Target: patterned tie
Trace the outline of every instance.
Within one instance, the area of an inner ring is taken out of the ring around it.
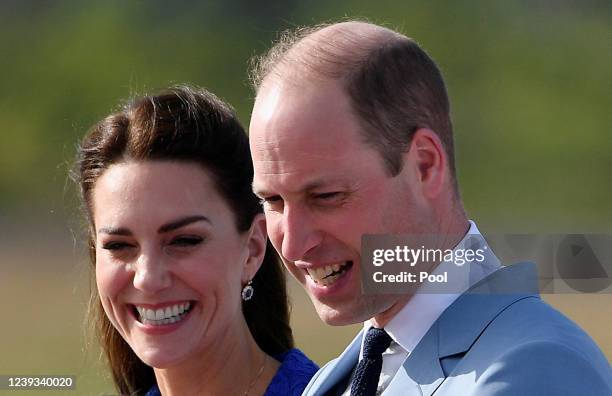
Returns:
[[[363,358],[357,366],[351,385],[350,396],[375,396],[382,367],[382,354],[389,346],[392,340],[385,330],[372,327],[366,332],[363,351]]]

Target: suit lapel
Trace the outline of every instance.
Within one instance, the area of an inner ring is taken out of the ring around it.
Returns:
[[[467,352],[491,321],[504,309],[518,300],[529,297],[537,297],[537,276],[533,263],[521,263],[503,267],[479,282],[458,298],[441,316],[437,322],[439,326],[439,354],[440,358]]]
[[[445,377],[438,356],[438,327],[435,323],[429,330],[422,340],[408,357],[391,382],[383,394],[396,395],[431,395],[443,381]]]
[[[408,357],[385,392],[390,395],[397,394],[419,394],[417,388],[425,396],[431,396],[446,378],[440,360],[446,357],[466,353],[493,319],[504,309],[520,299],[537,296],[537,276],[533,264],[524,263],[502,268],[476,284],[454,302],[450,307],[445,310]]]

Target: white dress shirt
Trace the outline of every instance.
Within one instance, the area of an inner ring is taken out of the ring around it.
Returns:
[[[383,363],[378,385],[377,395],[384,395],[384,391],[406,359],[441,314],[463,293],[476,283],[501,267],[499,260],[487,245],[474,222],[470,220],[470,227],[466,234],[453,250],[464,249],[472,249],[470,235],[478,235],[478,240],[484,242],[477,247],[484,250],[484,258],[481,262],[471,261],[459,266],[451,262],[443,261],[433,270],[431,274],[442,274],[448,271],[449,287],[449,293],[427,292],[427,288],[436,288],[436,284],[428,283],[422,284],[417,291],[400,311],[394,316],[384,328],[393,340],[390,346],[383,354]],[[364,334],[372,325],[369,319],[364,324]],[[350,396],[350,382],[348,387],[341,396]],[[363,359],[363,336],[359,360]]]

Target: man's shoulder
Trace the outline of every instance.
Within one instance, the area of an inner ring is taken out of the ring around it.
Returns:
[[[536,342],[557,343],[571,348],[576,347],[577,351],[587,352],[593,349],[599,350],[593,340],[574,322],[537,296],[518,300],[504,308],[491,322],[484,330],[481,338],[489,336],[498,341],[504,340],[513,341],[507,344],[503,343],[499,346],[505,345],[509,347]]]
[[[473,395],[538,394],[546,393],[561,394],[610,394],[612,390],[612,372],[606,358],[591,338],[576,324],[539,298],[525,298],[516,301],[500,312],[486,327],[467,353],[460,360],[449,375],[446,386],[466,386],[473,390]]]
[[[547,340],[540,339],[512,346],[499,355],[482,370],[476,377],[473,395],[523,395],[556,394],[579,395],[587,394],[592,395],[610,395],[612,391],[612,373],[606,359],[596,350],[592,351],[590,357],[588,352],[578,349],[577,345],[565,344],[557,340]]]
[[[487,396],[559,394],[566,395],[612,395],[612,373],[605,359],[587,359],[584,354],[574,348],[555,341],[536,340],[505,348],[491,359],[479,360],[469,353],[442,384],[436,393],[443,394],[456,394],[459,389],[464,396]]]
[[[591,338],[576,324],[564,315],[542,300],[537,291],[531,291],[536,285],[537,276],[532,265],[526,263],[506,267],[497,271],[464,294],[450,307],[443,314],[440,320],[442,352],[450,354],[469,351],[483,353],[485,344],[489,353],[502,353],[507,350],[525,344],[537,342],[557,343],[574,349],[588,358],[594,355],[598,357],[604,356]]]

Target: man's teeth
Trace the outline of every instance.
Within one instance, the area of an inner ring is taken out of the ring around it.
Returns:
[[[315,283],[320,284],[327,286],[331,284],[343,274],[348,265],[349,264],[345,264],[335,263],[327,266],[316,268],[307,268],[308,273],[312,279]]]
[[[189,302],[182,303],[155,310],[143,307],[136,306],[139,316],[139,321],[144,324],[156,325],[171,324],[180,321],[191,308],[191,303]]]

